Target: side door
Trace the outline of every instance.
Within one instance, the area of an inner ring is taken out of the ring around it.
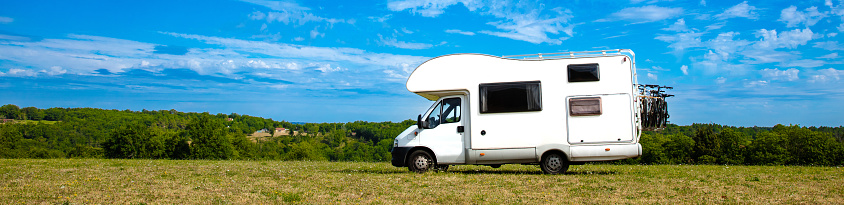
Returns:
[[[454,164],[465,163],[464,134],[464,124],[467,120],[464,117],[464,110],[465,95],[459,95],[441,98],[424,118],[427,126],[419,132],[420,143],[425,145],[433,151],[436,157],[438,163],[447,164]]]

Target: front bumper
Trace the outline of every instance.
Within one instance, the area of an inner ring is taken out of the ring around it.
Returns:
[[[393,166],[398,167],[405,167],[406,165],[405,161],[407,157],[408,151],[414,147],[393,147],[391,152],[392,158],[391,162]]]

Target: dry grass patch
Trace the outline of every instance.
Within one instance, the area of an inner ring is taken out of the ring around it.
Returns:
[[[447,172],[416,174],[385,163],[322,162],[242,161],[219,161],[60,159],[51,160],[3,159],[0,163],[0,204],[115,204],[282,204],[286,203],[319,204],[331,203],[402,204],[511,204],[610,203],[617,204],[640,203],[747,203],[754,204],[787,203],[844,204],[844,169],[837,167],[757,166],[629,165],[591,165],[573,166],[566,175],[542,175],[538,167],[526,165],[505,165],[498,169],[482,166],[454,166]]]

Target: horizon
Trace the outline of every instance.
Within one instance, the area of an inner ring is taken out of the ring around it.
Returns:
[[[83,3],[58,1],[7,1],[0,10],[0,92],[2,103],[44,109],[55,107],[68,108],[90,107],[111,110],[176,110],[183,112],[238,114],[292,122],[401,122],[425,111],[433,103],[405,89],[406,79],[419,64],[434,57],[457,53],[480,53],[494,56],[613,49],[632,49],[635,53],[639,83],[672,86],[675,97],[667,98],[671,124],[683,125],[712,123],[740,127],[787,125],[838,127],[844,125],[844,88],[842,60],[838,53],[844,49],[838,34],[844,31],[844,1],[771,2],[761,1],[591,1],[564,3],[551,1],[525,2],[467,0],[341,1],[286,1],[243,0],[239,1],[165,1],[129,2],[95,1]]]

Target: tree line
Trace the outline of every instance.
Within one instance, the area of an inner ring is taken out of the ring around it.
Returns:
[[[643,132],[640,141],[643,147],[643,155],[639,158],[623,160],[619,163],[650,164],[715,164],[738,165],[825,165],[829,166],[844,165],[844,127],[803,127],[795,125],[777,125],[773,127],[732,127],[713,124],[695,124],[688,126],[668,125],[665,130],[658,132]]]
[[[22,108],[11,104],[0,107],[0,117],[12,116],[20,121],[0,124],[0,158],[75,158],[178,159],[254,159],[299,160],[366,161],[389,161],[393,138],[416,121],[409,120],[397,123],[389,122],[312,123],[294,123],[237,114],[188,113],[171,110],[148,111],[110,110],[90,108],[58,108],[40,109],[32,107]],[[273,136],[276,127],[285,128],[289,133],[266,140],[250,140],[246,135],[265,128]]]
[[[0,118],[10,118],[29,121],[0,124],[0,158],[112,158],[181,159],[260,159],[285,160],[376,161],[389,161],[391,157],[389,151],[395,136],[416,122],[412,120],[396,122],[294,123],[238,114],[185,113],[174,110],[149,111],[111,110],[88,108],[58,108],[40,109],[33,107],[20,108],[11,104],[0,107]],[[696,124],[685,126],[669,124],[664,130],[657,132],[648,131],[641,134],[640,142],[643,147],[643,155],[638,158],[623,160],[615,163],[644,164],[719,164],[754,165],[844,165],[844,127],[803,127],[795,125],[777,125],[773,127],[736,127],[713,124]],[[273,134],[276,127],[287,128],[288,134],[256,141],[247,138],[247,134],[264,129]]]

